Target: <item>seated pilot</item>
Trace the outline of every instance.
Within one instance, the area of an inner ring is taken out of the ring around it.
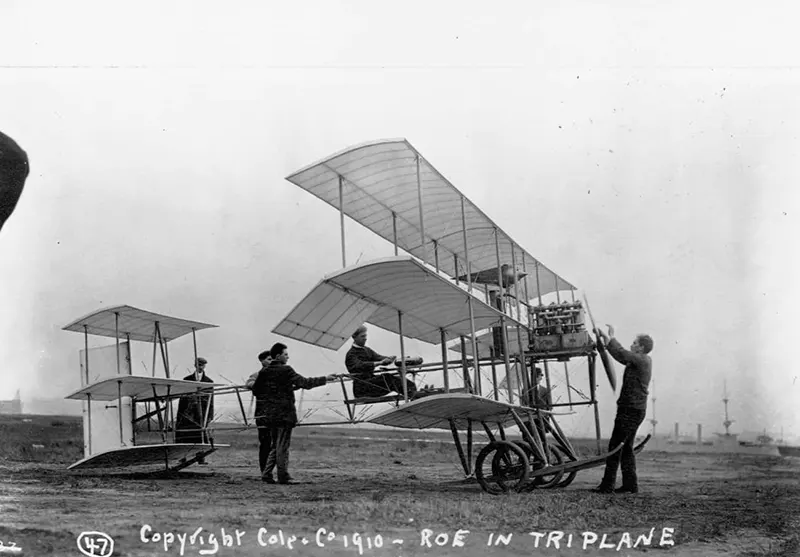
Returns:
[[[385,366],[395,362],[396,358],[383,356],[366,346],[367,334],[367,328],[362,325],[352,335],[354,343],[346,355],[345,362],[348,373],[353,377],[353,394],[355,398],[384,396],[394,392],[403,395],[403,383],[401,378],[393,373],[383,373],[375,376],[375,369],[379,366]],[[417,390],[413,381],[406,379],[407,396],[411,399]]]

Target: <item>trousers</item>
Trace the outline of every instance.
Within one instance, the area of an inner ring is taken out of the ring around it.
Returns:
[[[617,471],[621,466],[622,478],[622,488],[638,488],[638,482],[633,444],[636,432],[645,418],[646,410],[620,406],[617,410],[614,426],[609,443],[609,451],[624,442],[622,449],[607,459],[602,485],[613,488],[616,481]]]
[[[384,396],[394,392],[403,395],[403,382],[398,375],[387,373],[365,378],[353,377],[353,394],[355,398]],[[416,392],[416,387],[413,381],[406,379],[406,383],[407,393],[409,397],[413,396]]]
[[[288,478],[289,453],[292,431],[293,428],[288,426],[280,427],[274,427],[274,424],[265,424],[257,422],[258,427],[259,449],[259,464],[262,477],[271,476],[276,467],[279,480]]]

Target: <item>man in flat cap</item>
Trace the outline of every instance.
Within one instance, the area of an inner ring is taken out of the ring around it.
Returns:
[[[214,412],[214,403],[212,395],[207,388],[194,393],[186,394],[180,398],[176,419],[175,432],[175,443],[210,443],[210,437],[205,429],[212,420]],[[205,373],[207,361],[204,357],[197,357],[195,364],[195,371],[183,378],[183,380],[210,383],[214,382]],[[197,463],[204,464],[202,459]]]
[[[366,346],[367,336],[367,326],[361,325],[352,335],[354,343],[346,355],[345,364],[349,374],[353,377],[353,394],[355,398],[368,397],[379,397],[395,392],[403,395],[403,381],[397,374],[389,373],[375,374],[376,367],[390,365],[397,358],[382,356]],[[416,387],[413,381],[406,379],[407,396],[411,399],[416,392]]]

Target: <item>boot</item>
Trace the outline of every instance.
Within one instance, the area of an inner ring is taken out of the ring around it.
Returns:
[[[608,494],[615,492],[614,491],[614,487],[604,483],[601,483],[600,485],[590,490],[595,493]]]

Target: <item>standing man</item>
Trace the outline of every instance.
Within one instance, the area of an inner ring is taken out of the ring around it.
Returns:
[[[24,185],[29,173],[29,162],[26,152],[10,137],[0,132],[0,230],[13,212],[22,193]]]
[[[276,460],[276,444],[271,443],[271,438],[267,440],[266,437],[262,442],[262,434],[269,438],[269,432],[267,428],[263,429],[259,428],[259,464],[262,478],[269,459],[274,467]],[[269,351],[264,351],[258,354],[258,359],[261,364],[261,368],[250,376],[245,384],[246,388],[252,391],[259,374],[268,367],[272,360],[271,356]],[[258,416],[258,411],[255,415]]]
[[[533,401],[535,408],[549,412],[552,408],[552,401],[551,394],[547,387],[541,384],[543,377],[543,369],[537,366],[534,373]],[[546,425],[548,421],[548,414],[541,413],[534,418],[534,422],[541,437],[544,438],[547,432]]]
[[[625,365],[622,385],[617,404],[617,412],[609,446],[609,451],[624,442],[622,449],[607,459],[605,471],[601,484],[592,491],[600,493],[638,493],[638,483],[633,443],[636,431],[645,418],[649,383],[651,378],[652,364],[649,354],[653,347],[653,340],[649,335],[641,334],[636,337],[629,350],[625,350],[614,336],[614,327],[608,324],[608,335],[599,329],[595,329],[596,333],[603,338],[609,352],[615,360]],[[622,486],[614,491],[617,470],[621,463]]]
[[[533,401],[536,407],[546,410],[552,410],[552,401],[550,392],[545,385],[542,385],[541,382],[544,377],[542,367],[535,367],[534,380],[535,383],[533,389]]]
[[[195,443],[200,444],[210,442],[210,436],[205,429],[213,419],[214,409],[213,395],[206,388],[197,392],[181,396],[179,401],[175,427],[175,443]],[[205,373],[207,362],[206,358],[198,357],[195,363],[195,371],[182,380],[209,383],[214,383]],[[205,464],[204,459],[200,459],[197,464]]]
[[[275,483],[272,472],[277,465],[277,481],[281,484],[293,483],[288,471],[289,452],[292,430],[298,422],[295,404],[294,390],[298,388],[309,389],[326,384],[328,380],[334,380],[336,376],[332,375],[324,377],[306,378],[298,374],[288,364],[289,354],[286,345],[277,342],[270,350],[271,362],[260,370],[251,390],[256,398],[256,422],[259,433],[259,454],[260,466],[262,456],[266,454],[261,476],[262,482]]]
[[[256,380],[261,370],[267,367],[271,363],[272,359],[269,351],[263,351],[258,355],[258,359],[262,366],[259,370],[250,375],[248,379],[245,384],[245,388],[252,390]]]
[[[352,335],[354,342],[353,346],[346,352],[345,365],[349,374],[353,377],[353,394],[355,398],[366,397],[377,397],[387,395],[392,392],[403,395],[403,382],[399,376],[391,373],[385,373],[375,376],[375,367],[392,364],[396,359],[394,356],[390,357],[382,356],[366,346],[367,336],[367,327],[363,325],[358,327]],[[416,391],[416,387],[413,381],[406,379],[407,396],[412,399]]]

